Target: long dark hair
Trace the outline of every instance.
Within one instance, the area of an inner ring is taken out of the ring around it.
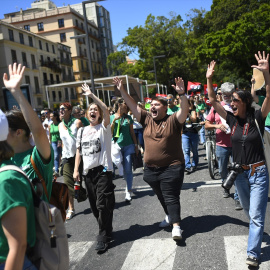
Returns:
[[[252,123],[255,121],[255,110],[253,106],[252,108],[253,98],[250,92],[246,90],[236,90],[232,92],[235,93],[236,93],[246,105],[246,110],[247,122],[251,124]]]
[[[56,117],[57,122],[60,123],[61,121],[59,117],[59,113],[57,111],[53,111],[53,116]]]

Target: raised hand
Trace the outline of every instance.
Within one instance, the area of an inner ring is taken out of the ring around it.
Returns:
[[[122,80],[117,77],[113,78],[113,83],[117,88],[119,91],[122,87]]]
[[[92,93],[89,86],[88,86],[85,82],[82,86],[83,95],[87,95],[87,96],[92,94]]]
[[[183,78],[177,77],[179,78],[175,78],[175,85],[172,85],[172,86],[179,95],[183,94],[185,93],[185,89],[184,82],[182,79]]]
[[[20,89],[20,86],[23,75],[25,68],[25,66],[22,67],[22,65],[20,63],[17,68],[17,63],[14,63],[12,67],[12,65],[9,65],[9,76],[10,78],[8,80],[8,76],[5,72],[3,76],[3,81],[6,88],[10,90]]]
[[[208,66],[206,74],[206,78],[208,79],[212,78],[214,73],[214,68],[216,63],[213,59]]]
[[[263,51],[263,55],[262,56],[260,51],[258,51],[258,54],[255,54],[255,57],[258,63],[258,65],[253,65],[250,67],[255,68],[256,68],[262,71],[262,72],[267,71],[269,71],[269,54],[267,54],[266,58],[265,55],[265,51]]]

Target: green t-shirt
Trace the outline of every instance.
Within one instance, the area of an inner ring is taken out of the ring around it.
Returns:
[[[16,207],[25,207],[27,216],[27,242],[32,248],[34,245],[36,240],[35,219],[34,211],[34,207],[31,188],[29,183],[27,179],[20,173],[16,171],[12,171],[7,171],[0,173],[0,262],[6,261],[9,250],[8,242],[2,228],[1,223],[2,218],[7,212]],[[3,161],[0,167],[7,165],[13,165],[13,162],[9,160]]]
[[[196,112],[200,112],[202,110],[206,110],[206,106],[204,102],[201,102],[203,103],[197,104],[196,108]]]
[[[171,115],[176,112],[180,110],[180,108],[176,106],[172,107],[174,108],[169,108],[168,106],[167,113],[169,115]]]
[[[22,153],[18,153],[11,159],[14,163],[16,165],[22,169],[27,175],[31,181],[35,178],[37,177],[37,176],[32,165],[30,159],[32,154],[32,156],[34,161],[46,184],[47,190],[50,198],[52,188],[53,172],[54,156],[54,152],[51,146],[51,159],[49,163],[48,164],[44,164],[36,147],[34,147]],[[47,202],[48,202],[46,195],[43,192],[42,199]]]
[[[115,121],[115,123],[113,133],[113,139],[116,134],[119,121],[121,123],[119,135],[120,135],[116,142],[117,142],[120,147],[127,146],[134,143],[130,133],[130,124],[133,125],[133,120],[131,116],[129,115],[125,115],[126,117]],[[115,115],[111,115],[110,117],[110,121],[112,124],[112,122],[115,117]]]
[[[258,105],[262,106],[263,103],[265,98],[264,96],[258,96]],[[268,113],[268,114],[265,121],[265,126],[270,126],[270,113]]]
[[[81,117],[80,119],[84,127],[87,126],[91,125],[90,124],[89,120],[85,117]]]
[[[58,127],[59,123],[56,125],[52,123],[50,126],[51,142],[56,142],[60,140],[61,140],[59,132],[59,128]]]

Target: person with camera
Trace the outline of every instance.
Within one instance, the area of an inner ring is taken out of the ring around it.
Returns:
[[[188,100],[185,94],[184,82],[181,77],[175,78],[175,85],[172,86],[180,96],[181,103],[179,111],[171,115],[167,114],[168,103],[166,99],[160,96],[152,98],[150,112],[141,109],[130,95],[125,90],[121,79],[114,77],[113,82],[117,87],[126,103],[129,107],[138,121],[144,126],[144,135],[145,147],[144,160],[145,164],[143,180],[149,184],[157,196],[166,214],[165,218],[158,226],[165,227],[173,225],[172,234],[173,240],[177,241],[182,239],[180,224],[180,193],[183,182],[185,164],[184,157],[181,145],[181,131],[189,110]]]
[[[269,175],[266,166],[261,136],[264,132],[265,120],[270,110],[270,90],[269,59],[269,54],[259,52],[255,55],[258,65],[251,66],[262,71],[264,76],[266,88],[266,97],[260,109],[256,111],[251,105],[253,101],[251,93],[247,91],[239,90],[233,92],[231,104],[233,113],[226,111],[222,105],[217,101],[212,84],[212,78],[214,74],[214,70],[216,63],[214,60],[210,62],[206,74],[209,99],[217,113],[227,122],[231,129],[232,153],[234,163],[232,164],[230,172],[222,187],[229,189],[235,179],[240,201],[243,208],[249,219],[249,234],[248,239],[246,264],[257,267],[259,263],[263,233],[264,229],[265,216],[268,198]]]
[[[209,114],[206,118],[205,129],[208,130],[216,130],[216,154],[218,162],[219,172],[223,183],[226,178],[228,174],[228,170],[227,167],[229,163],[229,158],[232,154],[231,135],[231,131],[228,124],[226,123],[225,119],[221,118],[218,113],[217,114],[213,107],[212,107]],[[231,106],[230,106],[232,94],[235,89],[235,85],[233,83],[225,82],[221,86],[217,93],[219,101],[224,108],[228,111],[232,111]],[[236,186],[235,188],[234,198],[235,204],[235,210],[241,210],[243,209],[240,203]],[[226,189],[223,189],[223,198],[229,198],[230,194],[230,190]]]

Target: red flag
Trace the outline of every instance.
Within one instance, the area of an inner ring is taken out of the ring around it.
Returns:
[[[201,89],[201,83],[199,82],[192,82],[188,81],[188,85],[187,90],[190,91],[197,91]]]
[[[165,94],[160,94],[156,93],[156,96],[167,97],[167,95]]]
[[[208,92],[207,86],[205,83],[204,88],[204,94],[207,94]],[[217,89],[217,84],[213,84],[213,88],[215,92]]]

